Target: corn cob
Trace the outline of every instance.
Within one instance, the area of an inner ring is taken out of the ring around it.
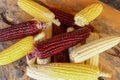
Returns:
[[[29,37],[26,37],[15,44],[4,50],[5,51],[0,52],[0,65],[5,65],[13,62],[21,58],[31,51],[32,51],[34,43],[33,45],[33,37],[31,36],[27,36]]]
[[[85,64],[88,64],[98,67],[99,63],[99,54],[94,56],[85,62],[87,63]],[[86,39],[86,43],[90,43],[91,42],[99,39],[99,35],[96,33],[91,33],[89,37]]]
[[[70,59],[71,51],[80,46],[81,46],[81,43],[78,43],[78,44],[74,46],[69,48],[68,51],[69,49],[69,57]],[[73,27],[69,27],[68,29],[67,27],[67,32],[75,31],[74,30],[74,28]],[[70,61],[71,62],[73,62],[71,58]],[[84,64],[84,62],[81,62],[81,64]]]
[[[72,51],[71,52],[71,56],[70,56],[72,60],[76,63],[78,63],[86,60],[96,55],[105,51],[106,50],[111,48],[116,45],[120,42],[120,37],[116,37],[112,36],[113,37],[108,37],[97,40],[90,43],[84,45],[75,49]]]
[[[93,3],[95,4],[92,4],[80,11],[81,12],[76,13],[75,18],[74,16],[75,24],[79,26],[84,26],[88,24],[92,21],[97,17],[99,16],[103,9],[103,6],[102,5],[98,3]]]
[[[65,50],[51,57],[51,61],[54,62],[69,62],[69,59],[68,50]],[[58,26],[54,25],[53,28],[53,36],[55,36],[66,32],[66,27],[65,29],[64,25]]]
[[[70,28],[67,28],[67,32],[70,32],[76,30],[72,27],[68,27]],[[74,47],[71,47],[68,49],[69,53],[70,56],[70,53],[74,48],[75,50],[76,46],[72,46]]]
[[[106,74],[99,71],[98,67],[87,65],[80,64],[68,63],[50,63],[52,64],[40,65],[34,65],[27,67],[27,75],[32,78],[40,80],[40,79],[45,80],[97,80],[99,76],[108,77],[112,77],[108,74]]]
[[[35,21],[30,21],[22,23],[15,25],[13,25],[13,26],[1,29],[0,30],[0,41],[6,41],[11,40],[18,39],[28,36],[33,35],[39,33],[41,29],[45,28],[47,26],[43,23],[38,23]]]
[[[40,5],[33,0],[18,0],[18,4],[20,8],[30,15],[34,17],[36,20],[48,23],[51,22],[56,23],[54,24],[60,25],[59,21],[55,20],[55,15],[48,9]]]
[[[67,26],[68,27],[74,26],[74,16],[68,13],[66,13],[62,11],[55,8],[49,8],[49,10],[50,10],[55,14],[55,18],[59,19],[59,20],[61,23],[62,24]]]
[[[34,47],[34,50],[32,52],[28,53],[27,57],[26,55],[27,63],[28,65],[35,64],[35,63],[37,59],[37,55],[36,54],[38,51],[36,47]],[[34,41],[35,43],[39,42],[43,40],[45,36],[45,33],[43,32],[39,33],[38,35],[34,36]]]
[[[47,27],[44,29],[43,30],[45,33],[45,38],[42,40],[44,40],[48,39],[52,37],[52,23],[50,21],[48,24],[47,22]],[[41,60],[38,56],[37,58],[37,64],[46,64],[50,62],[51,61],[51,57],[46,58],[42,59]]]
[[[36,55],[40,57],[39,58],[43,59],[44,58],[52,56],[64,50],[77,44],[77,43],[82,41],[88,37],[90,33],[90,30],[86,27],[82,28],[81,28],[75,31],[70,32],[61,34],[56,36],[51,39],[48,39],[39,43],[38,43],[35,45],[36,47],[39,51],[38,55]]]

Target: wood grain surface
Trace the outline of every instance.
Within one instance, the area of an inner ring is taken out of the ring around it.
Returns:
[[[120,34],[120,19],[119,21],[120,16],[120,12],[110,7],[105,4],[101,3],[104,5],[104,9],[101,15],[95,20],[91,23],[95,28],[98,33],[99,33],[101,37],[104,37],[110,35],[115,35],[119,36]],[[34,80],[29,78],[28,78],[25,73],[26,67],[27,66],[26,62],[25,57],[15,62],[5,66],[0,66],[0,80]],[[92,3],[97,2],[102,3],[97,0],[63,0],[35,0],[39,2],[40,1],[44,2],[45,4],[49,6],[58,8],[74,15],[74,14],[82,9],[86,6]],[[110,72],[112,74],[112,78],[110,79],[104,79],[107,80],[120,80],[120,58],[118,57],[113,56],[108,54],[107,52],[115,54],[117,53],[111,49],[112,50],[108,50],[108,51],[101,54],[100,55],[100,64],[99,66],[101,71],[108,72]],[[7,14],[10,19],[13,19],[11,20],[15,23],[25,22],[24,21],[30,20],[33,18],[27,14],[19,8],[17,4],[17,0],[0,0],[0,14],[3,10],[3,9],[7,10]],[[15,41],[0,42],[0,51],[1,51],[18,41],[19,40],[13,40]],[[2,17],[0,15],[0,29],[3,28],[11,26],[9,25],[4,22]],[[118,49],[120,48],[118,47],[117,47]]]

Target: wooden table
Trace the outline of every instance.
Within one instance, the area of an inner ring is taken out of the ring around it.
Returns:
[[[103,37],[107,35],[115,35],[119,36],[120,34],[120,25],[118,23],[119,21],[118,21],[120,17],[120,13],[119,12],[112,9],[112,11],[111,12],[108,10],[108,13],[107,12],[106,10],[104,10],[101,16],[96,19],[96,20],[91,23],[95,28],[98,33]],[[26,76],[25,71],[26,66],[27,66],[25,57],[15,62],[5,66],[0,66],[0,80],[33,80]],[[120,80],[120,59],[119,57],[115,57],[108,54],[109,53],[103,52],[105,53],[100,54],[100,64],[99,66],[101,71],[108,72],[109,72],[114,76],[110,79],[105,79],[108,80]],[[0,9],[1,13],[3,8],[5,8],[6,9],[8,13],[7,14],[9,17],[14,23],[18,23],[26,21],[32,19],[32,17],[27,14],[20,9],[17,4],[17,0],[0,0]],[[98,0],[93,0],[89,2],[83,3],[87,0],[76,0],[76,2],[73,0],[67,4],[64,4],[65,2],[70,0],[40,0],[46,3],[47,5],[49,4],[51,6],[56,6],[56,7],[66,11],[67,12],[71,12],[69,13],[73,14],[85,7],[88,4],[92,3],[97,1]],[[117,14],[119,18],[116,18],[116,23],[115,21],[112,23],[110,23],[109,19],[106,23],[105,19],[106,20],[110,18],[104,18],[105,14],[107,13],[109,16],[112,12],[116,14],[117,17]],[[19,40],[13,40],[15,41],[0,42],[0,51],[4,50],[4,49],[18,41]],[[7,24],[3,21],[1,15],[0,18],[0,28],[4,28],[11,25],[9,25]],[[105,9],[111,9],[110,7],[105,8]],[[81,1],[84,1],[81,3],[77,3]],[[63,6],[61,6],[63,4],[65,5]],[[107,52],[111,52],[110,50]],[[82,5],[85,4],[87,4],[86,5]],[[82,6],[77,6],[80,5]],[[108,31],[105,30],[107,29]],[[59,2],[59,6],[58,4]],[[109,12],[111,13],[109,14]],[[69,7],[70,6],[72,7]],[[65,7],[67,8],[64,8]],[[114,26],[116,27],[113,27]]]

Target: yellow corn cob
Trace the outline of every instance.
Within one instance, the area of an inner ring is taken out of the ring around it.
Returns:
[[[52,23],[50,21],[48,24],[47,22],[47,27],[44,29],[43,30],[45,34],[45,38],[42,40],[48,39],[52,37]],[[46,64],[50,62],[51,61],[51,57],[50,57],[43,59],[37,58],[37,64]]]
[[[52,22],[59,25],[61,24],[59,22],[55,20],[55,15],[48,9],[35,2],[34,0],[18,0],[18,4],[20,8],[30,15],[34,17],[36,20],[44,22]]]
[[[0,53],[0,65],[5,65],[15,61],[21,58],[31,51],[32,51],[34,43],[33,45],[33,37],[31,36],[29,36],[21,40],[15,44],[6,49],[1,52]]]
[[[33,39],[34,39],[34,43],[40,41],[38,42],[42,41],[45,36],[45,33],[43,31],[39,33],[40,34],[35,35]],[[28,58],[28,56],[26,56],[26,60],[28,65],[35,64],[36,62],[36,58],[32,58],[30,61]]]
[[[45,80],[97,80],[99,76],[109,77],[111,76],[107,74],[107,75],[100,72],[98,68],[94,66],[80,64],[70,63],[50,63],[52,64],[40,65],[34,65],[27,67],[27,75],[32,78],[40,80],[40,79]]]
[[[75,22],[76,25],[80,26],[84,26],[88,24],[92,21],[97,17],[99,16],[103,9],[103,6],[102,5],[98,3],[93,3],[95,4],[90,5],[82,10],[76,14],[74,18]]]
[[[94,56],[85,62],[87,63],[85,64],[88,64],[98,67],[99,63],[99,54],[98,54]],[[99,35],[97,33],[93,33],[93,31],[87,39],[86,38],[86,43],[90,43],[91,42],[99,39]]]
[[[86,60],[96,55],[105,51],[106,50],[111,48],[116,45],[120,42],[120,37],[116,37],[112,36],[113,37],[108,37],[97,40],[90,43],[84,45],[80,47],[75,49],[72,51],[71,50],[71,55],[70,56],[72,60],[76,63],[78,63]]]

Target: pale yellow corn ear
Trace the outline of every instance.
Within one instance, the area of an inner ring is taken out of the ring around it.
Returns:
[[[99,65],[99,54],[96,55],[91,58],[87,60],[86,59],[86,64],[92,65],[98,67]],[[99,39],[100,38],[98,33],[92,32],[91,32],[90,36],[86,39],[86,43],[90,43],[91,42]]]
[[[105,75],[105,74],[100,72],[98,68],[98,67],[87,65],[82,64],[68,63],[49,63],[51,64],[41,65],[36,65],[28,66],[27,69],[27,75],[32,78],[40,80],[40,79],[45,80],[97,80],[99,76],[107,77],[111,77],[109,75]]]
[[[0,53],[0,65],[5,65],[13,62],[23,57],[28,53],[33,50],[33,45],[34,47],[33,41],[34,43],[33,38],[32,36],[29,36],[24,38],[23,39],[11,46],[1,52]]]
[[[56,21],[55,18],[54,12],[53,14],[50,10],[43,6],[37,3],[33,0],[18,0],[18,4],[20,8],[30,15],[32,16],[37,20],[43,22],[47,22],[45,23],[50,22],[52,22],[56,24],[60,25],[59,21]]]
[[[88,6],[79,12],[75,14],[77,15],[74,16],[75,24],[82,27],[83,25],[83,27],[88,24],[92,21],[97,17],[99,16],[103,9],[103,8],[102,4],[97,3],[93,3],[95,4],[92,4]]]
[[[52,23],[50,21],[48,24],[47,22],[47,26],[44,30],[43,28],[43,32],[45,33],[45,36],[43,40],[48,39],[52,37]],[[51,62],[51,57],[50,57],[43,59],[37,58],[37,64],[46,64]]]
[[[118,44],[120,41],[120,37],[110,36],[112,37],[107,37],[99,39],[100,40],[96,40],[94,41],[89,43],[75,49],[71,52],[71,56],[70,56],[72,60],[76,63],[82,62],[94,56],[107,50]]]

